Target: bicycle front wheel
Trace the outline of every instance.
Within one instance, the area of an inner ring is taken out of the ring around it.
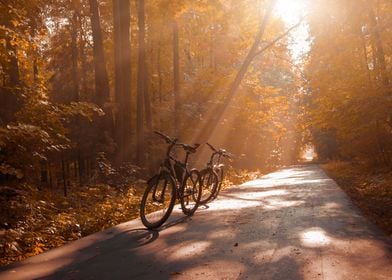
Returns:
[[[181,207],[184,214],[190,216],[194,214],[199,205],[202,192],[199,173],[197,170],[193,170],[188,174],[187,174],[180,190],[180,197]]]
[[[219,194],[220,190],[221,190],[224,177],[224,173],[223,168],[218,168],[220,169],[216,169],[216,171],[215,171],[217,175],[218,181],[218,186],[216,191],[212,199],[212,200],[216,199]]]
[[[157,228],[163,224],[167,220],[171,213],[173,209],[175,203],[176,197],[176,189],[174,181],[170,174],[166,173],[162,173],[153,177],[148,181],[148,185],[146,189],[141,202],[140,211],[140,215],[142,222],[147,228],[152,229]]]
[[[218,187],[218,179],[217,175],[213,169],[209,168],[205,169],[200,172],[201,179],[200,179],[202,186],[202,195],[200,201],[201,204],[204,204],[208,202],[213,199]]]

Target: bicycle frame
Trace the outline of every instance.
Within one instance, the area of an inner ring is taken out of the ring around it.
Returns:
[[[180,188],[185,182],[186,177],[190,175],[190,173],[187,167],[190,152],[186,150],[187,145],[181,143],[177,143],[178,139],[170,139],[166,136],[158,132],[155,132],[159,135],[165,139],[167,143],[171,143],[170,144],[167,149],[166,153],[166,157],[161,165],[159,170],[159,174],[162,174],[162,172],[168,172],[176,183],[177,195],[181,195],[178,192]],[[186,153],[184,161],[182,162],[174,158],[171,154],[171,152],[175,146],[179,146],[183,147]],[[181,174],[176,170],[176,165],[183,170]],[[154,190],[153,196],[157,201],[161,201],[156,198],[156,190]],[[162,192],[162,198],[164,195],[166,190],[166,186]],[[197,144],[196,148],[199,146]]]
[[[215,168],[219,167],[223,167],[223,163],[222,166],[220,163],[221,159],[225,152],[226,151],[220,150],[216,150],[211,144],[207,143],[207,144],[213,151],[213,153],[211,154],[209,162],[207,163],[207,167]],[[217,159],[214,164],[214,160],[217,156]]]

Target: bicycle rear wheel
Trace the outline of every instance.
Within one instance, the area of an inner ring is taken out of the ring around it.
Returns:
[[[148,181],[148,185],[146,189],[141,202],[140,211],[140,215],[142,222],[147,228],[152,229],[156,228],[160,226],[167,220],[171,213],[173,209],[175,203],[176,197],[176,187],[173,178],[167,173],[162,173],[153,177]]]
[[[190,216],[194,214],[199,205],[202,192],[202,189],[200,181],[200,175],[197,170],[193,170],[188,174],[187,174],[183,184],[180,190],[180,197],[181,207],[184,214]]]
[[[224,173],[223,168],[219,168],[215,170],[216,174],[217,174],[218,182],[218,186],[216,192],[215,192],[213,197],[212,200],[216,199],[219,194],[220,190],[221,190],[224,177]]]
[[[204,204],[212,200],[217,190],[218,186],[218,178],[216,172],[212,170],[214,169],[209,168],[202,170],[200,173],[200,179],[202,186],[202,195],[200,201],[201,204]]]

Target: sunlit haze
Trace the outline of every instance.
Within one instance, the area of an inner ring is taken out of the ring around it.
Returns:
[[[291,24],[296,23],[299,19],[305,15],[307,6],[308,4],[308,0],[278,0],[276,5],[275,7],[275,11],[287,24]]]
[[[302,18],[306,16],[307,10],[309,4],[308,0],[278,0],[275,9],[275,14],[281,18],[284,22],[287,27],[289,27],[295,24]],[[300,64],[302,58],[310,49],[310,44],[308,40],[309,34],[308,28],[306,24],[302,23],[299,27],[292,31],[290,37],[289,46],[294,63]]]

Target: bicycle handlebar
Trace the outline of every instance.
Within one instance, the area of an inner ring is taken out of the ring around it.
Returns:
[[[168,151],[169,154],[173,146],[179,146],[183,148],[187,153],[195,153],[200,144],[194,144],[193,146],[183,143],[177,143],[178,139],[179,138],[172,138],[159,131],[153,131],[153,132],[161,137],[165,140],[167,144],[170,144]]]
[[[206,143],[214,152],[218,152],[217,151],[210,143],[206,142]]]
[[[223,153],[222,156],[228,158],[232,158],[232,154],[227,153]]]
[[[218,150],[209,143],[208,142],[206,143],[214,152],[215,153],[227,158],[231,158],[233,156],[229,153],[224,149],[220,149]]]

